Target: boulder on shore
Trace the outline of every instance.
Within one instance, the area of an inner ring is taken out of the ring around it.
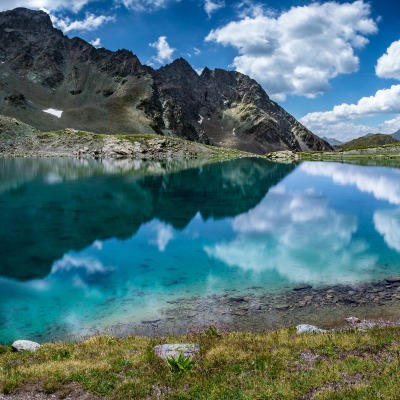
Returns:
[[[30,351],[36,351],[40,346],[41,345],[37,343],[32,341],[26,340],[16,340],[12,345],[12,349],[17,352]]]
[[[200,344],[183,344],[180,343],[176,344],[168,344],[158,345],[153,348],[154,352],[160,357],[166,359],[170,358],[174,358],[182,354],[186,357],[191,357],[195,356],[195,354],[199,352],[200,348]]]
[[[297,324],[296,329],[298,334],[309,333],[326,333],[327,331],[325,330],[312,325],[302,324],[298,325]]]

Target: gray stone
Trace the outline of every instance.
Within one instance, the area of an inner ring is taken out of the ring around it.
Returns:
[[[35,351],[41,346],[38,343],[26,340],[17,340],[12,344],[12,348],[13,350],[18,352],[27,351]]]
[[[291,307],[290,306],[289,304],[276,304],[274,308],[278,310],[285,310]]]
[[[297,324],[296,329],[298,334],[309,333],[326,333],[327,331],[325,330],[312,325],[302,324],[298,325]]]
[[[400,282],[400,276],[396,276],[394,277],[390,277],[386,279],[387,282],[392,283],[396,283]]]
[[[352,324],[360,323],[362,321],[359,318],[355,317],[350,317],[346,318],[346,321]]]
[[[183,344],[180,343],[176,344],[168,344],[158,345],[153,348],[154,352],[160,357],[165,359],[169,358],[173,358],[182,354],[187,357],[193,357],[199,352],[200,348],[200,344]]]
[[[301,291],[309,289],[313,288],[312,287],[312,285],[304,284],[306,285],[301,285],[294,288],[292,289],[295,291]]]

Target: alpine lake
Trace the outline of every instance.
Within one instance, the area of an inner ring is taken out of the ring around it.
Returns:
[[[399,315],[400,283],[385,279],[400,275],[400,170],[393,166],[362,165],[328,162],[274,163],[255,158],[246,158],[223,162],[185,161],[96,160],[65,158],[0,158],[0,343],[9,343],[19,338],[42,342],[56,340],[77,340],[100,332],[119,336],[133,334],[158,335],[187,333],[215,324],[219,329],[261,331],[303,323],[312,323],[322,327],[333,326],[353,314],[360,318]]]

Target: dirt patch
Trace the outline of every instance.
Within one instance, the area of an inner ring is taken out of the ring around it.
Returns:
[[[15,393],[9,394],[0,394],[0,400],[100,400],[101,398],[83,389],[79,384],[75,383],[70,383],[55,391],[51,393],[46,393],[43,389],[42,385],[36,384],[30,384],[18,389]]]
[[[307,349],[300,353],[300,360],[296,363],[295,367],[295,371],[308,371],[314,369],[315,362],[318,360],[322,360],[321,356]]]
[[[330,382],[323,386],[314,390],[301,398],[303,400],[311,400],[316,398],[322,394],[328,392],[333,391],[339,392],[344,390],[352,386],[359,386],[365,384],[367,381],[365,376],[359,373],[353,374],[343,373],[342,378],[340,382]]]

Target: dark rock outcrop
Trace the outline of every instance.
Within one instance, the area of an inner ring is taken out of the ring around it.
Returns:
[[[53,27],[49,16],[44,12],[18,8],[14,10],[0,13],[0,114],[15,117],[41,130],[71,128],[104,133],[155,133],[186,138],[195,141],[261,153],[289,149],[294,151],[331,149],[330,145],[308,130],[276,103],[272,101],[258,83],[241,73],[217,69],[212,71],[207,68],[199,76],[184,59],[179,59],[168,65],[157,70],[141,64],[139,60],[132,52],[125,50],[112,51],[95,48],[80,38],[69,38]],[[63,111],[61,118],[42,111],[52,109]]]
[[[23,143],[26,138],[35,133],[37,133],[36,129],[13,118],[2,116],[0,116],[0,153],[10,153]]]

